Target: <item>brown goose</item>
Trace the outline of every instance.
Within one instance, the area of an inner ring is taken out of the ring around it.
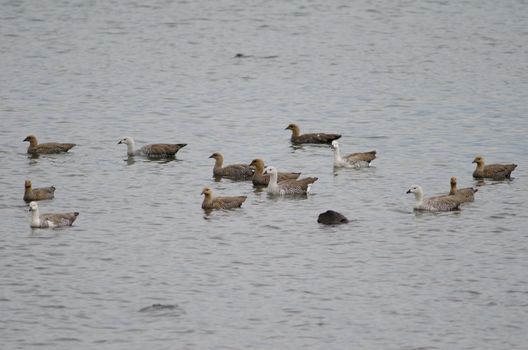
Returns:
[[[56,143],[52,142],[39,144],[35,135],[28,135],[24,140],[30,143],[26,153],[35,155],[40,154],[50,154],[66,152],[76,145],[72,143]]]
[[[254,159],[249,165],[255,168],[255,172],[252,178],[253,186],[267,186],[269,183],[270,175],[264,175],[264,169],[265,167],[263,159]],[[285,180],[292,179],[297,179],[301,173],[287,172],[278,172],[278,182]]]
[[[353,153],[341,158],[338,141],[335,140],[331,143],[334,154],[334,167],[359,168],[365,167],[369,167],[371,162],[376,158],[376,151]]]
[[[291,142],[295,144],[312,143],[320,144],[325,143],[330,143],[334,140],[338,139],[342,136],[338,134],[315,133],[301,134],[300,129],[297,124],[291,123],[284,130],[292,130]]]
[[[206,187],[202,190],[201,194],[205,195],[202,204],[202,209],[227,209],[241,207],[242,203],[246,200],[246,196],[219,197],[213,197],[211,188]]]
[[[215,164],[213,170],[213,177],[225,177],[234,179],[239,180],[250,180],[253,176],[255,170],[246,164],[238,164],[228,165],[223,168],[223,163],[224,159],[222,154],[218,152],[214,152],[209,158],[215,159]]]
[[[25,189],[24,193],[23,200],[27,202],[43,200],[50,199],[54,198],[54,193],[56,189],[54,186],[49,187],[37,188],[33,189],[32,184],[30,180],[25,180]]]
[[[467,188],[457,189],[457,181],[456,177],[451,177],[450,182],[450,190],[449,195],[455,195],[461,203],[469,202],[473,202],[474,200],[474,194],[479,190],[471,187]]]
[[[31,227],[36,228],[53,228],[65,226],[71,226],[76,219],[79,214],[78,212],[64,213],[48,213],[40,215],[39,210],[37,203],[33,201],[29,205],[29,211],[32,211]]]
[[[473,177],[478,179],[485,178],[491,178],[495,180],[500,180],[509,179],[511,176],[511,174],[517,166],[516,164],[495,164],[485,165],[483,156],[478,156],[471,162],[477,164],[475,171],[473,173]]]
[[[267,193],[275,195],[281,195],[308,194],[310,190],[313,183],[319,179],[316,177],[309,177],[297,180],[298,179],[294,179],[284,180],[280,182],[277,182],[278,173],[275,167],[269,166],[265,169],[264,174],[270,175],[270,180],[266,190],[267,190]]]
[[[406,193],[413,193],[415,196],[416,202],[414,206],[414,210],[427,211],[449,211],[457,209],[461,203],[455,196],[451,195],[444,195],[425,198],[421,186],[417,185],[412,185]]]
[[[149,144],[142,147],[138,149],[135,149],[135,142],[133,138],[128,136],[121,139],[118,144],[127,144],[127,156],[143,156],[151,158],[173,158],[179,150],[188,144]]]

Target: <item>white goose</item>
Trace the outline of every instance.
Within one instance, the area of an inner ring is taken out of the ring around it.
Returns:
[[[448,211],[453,210],[458,208],[461,203],[454,195],[443,195],[432,197],[424,198],[423,190],[421,186],[417,185],[412,185],[406,193],[413,193],[415,196],[416,202],[414,206],[414,210],[435,211]]]
[[[32,211],[31,227],[36,228],[53,228],[65,226],[71,226],[76,219],[79,214],[78,212],[64,213],[47,213],[40,215],[39,212],[38,204],[34,201],[29,204],[29,211]]]
[[[365,167],[369,167],[371,162],[376,158],[376,151],[362,152],[354,153],[341,157],[338,141],[334,140],[331,144],[334,154],[334,167],[356,168],[357,169]]]
[[[271,176],[267,188],[267,193],[276,195],[297,194],[308,194],[310,190],[313,183],[319,179],[316,177],[309,177],[301,179],[288,179],[278,182],[277,181],[278,177],[278,173],[276,167],[269,166],[264,170],[264,174]]]
[[[180,149],[186,146],[186,144],[148,144],[138,149],[135,148],[135,142],[133,138],[128,136],[121,139],[118,144],[127,144],[127,156],[143,156],[151,158],[173,158]]]

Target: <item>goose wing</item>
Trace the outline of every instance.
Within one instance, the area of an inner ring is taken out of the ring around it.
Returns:
[[[186,144],[149,144],[141,148],[141,152],[147,156],[152,157],[174,157],[177,152],[182,148],[186,146]]]
[[[213,207],[221,209],[225,209],[234,208],[240,207],[247,197],[245,196],[235,196],[231,197],[216,197],[213,201]]]
[[[350,162],[364,161],[369,163],[375,159],[376,157],[376,152],[374,149],[373,151],[365,152],[359,152],[350,154],[346,156],[345,157],[346,160]]]
[[[72,143],[56,143],[52,142],[50,143],[45,143],[39,144],[36,146],[29,149],[28,148],[28,152],[33,153],[50,154],[57,153],[66,152],[76,145]],[[29,151],[32,149],[32,152]]]
[[[338,139],[342,136],[338,134],[316,133],[310,133],[306,134],[303,134],[296,137],[292,137],[292,142],[297,143],[330,143],[334,140]]]
[[[78,212],[72,212],[70,213],[48,213],[40,215],[40,218],[41,222],[51,222],[53,225],[58,227],[63,226],[71,226],[76,219],[79,214]]]

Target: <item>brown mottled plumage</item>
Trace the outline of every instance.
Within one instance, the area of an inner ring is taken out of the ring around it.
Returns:
[[[362,152],[352,153],[345,156],[341,157],[339,144],[337,140],[331,141],[331,147],[334,152],[334,167],[360,168],[364,167],[368,167],[373,160],[376,159],[376,151]]]
[[[450,190],[449,195],[453,195],[462,203],[469,202],[473,202],[474,200],[474,193],[475,193],[479,190],[471,187],[467,188],[457,189],[457,181],[456,177],[451,177],[450,182]]]
[[[270,176],[268,175],[264,175],[264,170],[265,166],[263,160],[257,158],[252,161],[249,165],[255,168],[255,172],[252,178],[253,186],[266,186],[269,184]],[[278,172],[278,182],[290,179],[296,179],[300,176],[300,172],[297,173],[293,172]]]
[[[52,142],[39,144],[35,135],[28,135],[24,140],[30,143],[26,153],[35,155],[40,154],[50,154],[66,152],[76,145],[72,143],[56,143]]]
[[[412,185],[406,193],[413,193],[415,196],[416,202],[414,206],[414,210],[433,211],[449,211],[457,209],[461,203],[455,196],[451,195],[444,195],[424,198],[423,189],[418,185]]]
[[[76,219],[79,214],[78,212],[64,213],[51,213],[39,214],[39,210],[38,206],[36,202],[32,201],[29,206],[29,210],[33,212],[32,214],[31,227],[36,228],[53,228],[65,226],[71,226]]]
[[[253,176],[255,170],[246,164],[234,164],[223,167],[223,161],[224,159],[222,154],[218,152],[214,152],[209,158],[215,159],[215,164],[213,168],[213,176],[218,177],[226,177],[231,178],[237,180],[250,180]]]
[[[25,189],[24,193],[23,200],[27,202],[43,200],[50,199],[54,198],[54,193],[56,189],[54,186],[41,188],[37,188],[33,189],[32,184],[30,180],[25,180]]]
[[[478,156],[471,162],[477,164],[475,171],[473,173],[473,178],[490,178],[496,180],[502,180],[511,178],[511,174],[517,166],[516,164],[495,164],[485,165],[483,156]]]
[[[207,187],[203,189],[202,193],[204,195],[204,199],[202,203],[202,209],[227,209],[241,207],[242,203],[246,200],[246,196],[219,197],[213,197],[211,188]]]
[[[276,168],[271,166],[268,166],[263,173],[270,176],[270,180],[266,190],[268,194],[277,195],[304,195],[309,194],[312,184],[319,179],[316,177],[310,177],[299,179],[289,179],[278,182],[277,181],[278,174]]]
[[[174,158],[179,150],[187,145],[186,143],[178,144],[148,144],[136,150],[135,147],[135,142],[133,138],[128,136],[121,139],[118,144],[127,144],[127,156],[144,156],[150,158]]]

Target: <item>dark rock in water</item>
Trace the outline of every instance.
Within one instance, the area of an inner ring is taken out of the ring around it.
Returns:
[[[178,307],[177,305],[165,304],[161,304],[157,303],[150,306],[145,307],[139,310],[139,312],[152,312],[164,310],[172,310],[177,308]]]
[[[345,216],[335,211],[331,210],[327,210],[326,212],[320,214],[317,221],[319,223],[327,225],[334,225],[348,223],[349,221]]]
[[[236,58],[248,58],[253,56],[250,55],[246,55],[242,53],[238,53],[233,57]]]

